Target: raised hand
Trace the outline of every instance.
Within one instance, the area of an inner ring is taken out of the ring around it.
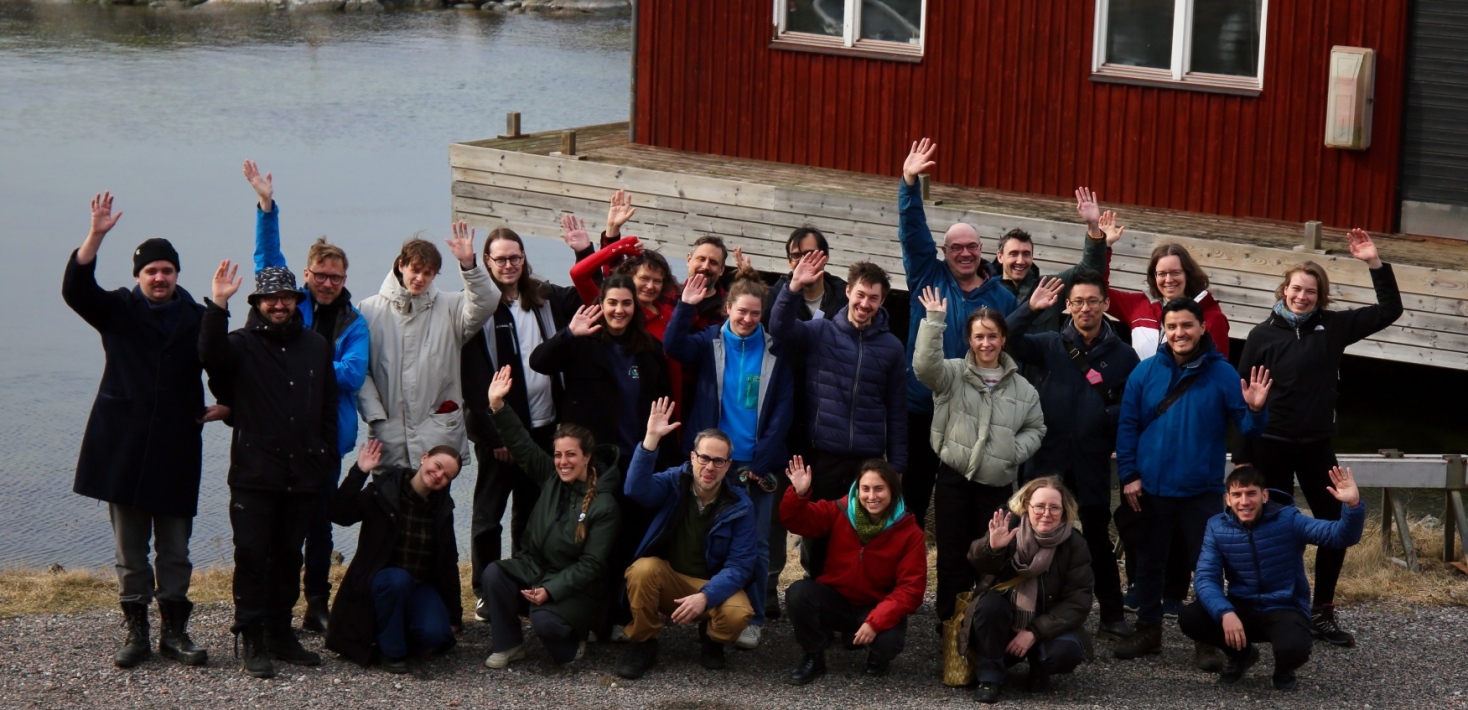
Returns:
[[[1221,623],[1227,645],[1235,650],[1243,650],[1248,642],[1244,627],[1236,612],[1230,610],[1221,618]]]
[[[591,240],[585,228],[584,221],[572,214],[564,214],[560,221],[562,232],[561,237],[566,244],[576,252],[580,252],[591,248]],[[610,236],[611,231],[609,226],[608,231]]]
[[[369,439],[367,443],[363,446],[359,455],[356,465],[359,470],[369,473],[380,463],[382,454],[382,445],[379,439]]]
[[[910,185],[915,183],[918,175],[927,172],[936,166],[933,156],[936,152],[937,145],[928,138],[924,138],[913,143],[910,152],[903,162],[903,181]]]
[[[1088,187],[1079,187],[1075,192],[1078,214],[1087,224],[1089,228],[1093,229],[1097,227],[1101,214],[1095,195]]]
[[[946,312],[946,308],[947,304],[946,299],[941,297],[941,293],[935,288],[931,286],[925,286],[919,296],[919,300],[922,306],[929,312]]]
[[[649,451],[656,451],[662,438],[676,430],[681,423],[670,421],[674,410],[674,405],[670,397],[663,397],[652,404],[646,432],[642,446]]]
[[[1343,468],[1335,465],[1329,472],[1332,485],[1327,487],[1327,492],[1343,504],[1353,508],[1360,504],[1360,492],[1355,482],[1350,467]]]
[[[743,254],[741,247],[735,247],[733,250],[736,266],[736,272],[753,269],[751,260]]]
[[[989,523],[988,532],[990,550],[997,551],[1006,548],[1016,535],[1017,528],[1011,530],[1010,525],[1013,518],[1012,514],[1007,509],[1001,508],[996,510]]]
[[[1244,399],[1250,410],[1257,413],[1264,408],[1272,382],[1267,367],[1257,366],[1251,370],[1249,381],[1241,379],[1241,387]]]
[[[600,305],[593,304],[579,308],[568,326],[568,330],[575,336],[584,337],[598,332],[602,327],[600,323],[602,312]]]
[[[1354,258],[1364,262],[1372,269],[1380,268],[1382,264],[1376,247],[1369,234],[1364,230],[1357,228],[1351,230],[1348,234],[1350,252]]]
[[[1120,239],[1124,232],[1125,226],[1118,223],[1116,213],[1112,211],[1108,210],[1101,215],[1098,224],[1098,228],[1103,232],[1108,247],[1113,246]]]
[[[237,276],[238,266],[227,259],[221,262],[212,280],[212,300],[222,308],[227,308],[228,299],[237,292],[242,282],[242,277]]]
[[[499,369],[492,379],[488,391],[489,409],[494,412],[498,412],[504,405],[504,399],[511,392],[513,385],[513,379],[511,367],[507,365]]]
[[[787,476],[797,495],[804,498],[811,489],[812,475],[811,468],[805,464],[802,456],[796,454],[788,464]]]
[[[688,305],[696,306],[704,300],[707,294],[706,291],[707,279],[702,273],[696,273],[693,277],[689,279],[685,282],[682,294],[682,302]]]
[[[817,250],[806,253],[797,264],[791,275],[791,291],[798,292],[806,286],[813,284],[821,280],[824,275],[824,268],[828,259],[825,253]]]
[[[452,225],[453,238],[445,240],[454,256],[458,261],[462,270],[469,270],[475,267],[475,256],[474,245],[475,231],[468,226],[466,222],[461,220]]]
[[[1029,298],[1029,306],[1032,311],[1038,312],[1049,308],[1057,302],[1061,292],[1065,289],[1065,284],[1061,279],[1053,277],[1044,277],[1039,282]]]
[[[123,213],[112,214],[113,196],[110,192],[98,193],[91,202],[91,211],[90,234],[100,238],[108,233],[115,225]]]
[[[612,196],[609,207],[605,232],[609,238],[619,238],[621,227],[635,215],[636,209],[631,206],[631,195],[627,194],[625,190],[619,190]]]
[[[245,177],[257,193],[259,206],[262,211],[268,212],[273,209],[273,181],[272,174],[268,173],[261,175],[256,162],[246,159],[243,164],[243,172]]]

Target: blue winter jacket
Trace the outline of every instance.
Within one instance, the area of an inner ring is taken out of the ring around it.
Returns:
[[[724,388],[724,340],[721,331],[724,326],[710,326],[700,333],[689,333],[696,309],[679,301],[664,333],[664,350],[689,368],[697,368],[695,395],[692,402],[684,402],[684,451],[693,451],[693,440],[701,430],[720,427],[722,395]],[[774,338],[766,331],[757,410],[758,423],[754,453],[748,466],[759,475],[783,472],[788,464],[786,436],[793,421],[795,384],[791,364]]]
[[[357,392],[365,381],[369,356],[369,329],[359,310],[351,304],[349,292],[345,288],[339,296],[346,307],[340,311],[339,321],[333,329],[335,336],[333,360],[338,392],[338,452],[341,457],[354,450],[358,433]],[[256,234],[254,260],[256,273],[268,267],[289,268],[280,247],[278,216],[280,207],[277,201],[271,212],[264,212],[257,207]],[[302,287],[306,297],[299,307],[306,329],[312,329],[315,308],[310,291]]]
[[[746,493],[736,486],[722,485],[719,492],[722,507],[708,531],[704,550],[705,562],[712,577],[700,591],[706,595],[709,608],[717,606],[745,587],[752,577],[757,555],[757,545],[765,544],[766,536],[756,535],[753,507]],[[691,462],[653,474],[657,453],[648,451],[639,442],[632,456],[624,483],[624,492],[627,497],[654,512],[654,517],[635,554],[636,559],[644,557],[663,545],[678,520],[692,481]]]
[[[1257,413],[1250,412],[1243,398],[1238,374],[1215,348],[1207,334],[1199,345],[1205,352],[1183,367],[1178,365],[1164,341],[1156,355],[1136,366],[1127,382],[1121,406],[1116,447],[1118,475],[1123,486],[1139,478],[1146,494],[1168,497],[1186,497],[1209,493],[1223,494],[1227,427],[1232,420],[1245,438],[1258,438],[1267,422],[1267,409]],[[1184,378],[1206,378],[1192,385],[1160,418],[1156,416],[1158,406]]]
[[[1360,542],[1367,508],[1362,500],[1356,507],[1343,506],[1340,520],[1321,520],[1302,514],[1289,495],[1277,490],[1269,490],[1263,514],[1252,526],[1245,526],[1230,509],[1209,519],[1193,580],[1196,596],[1216,621],[1239,606],[1261,613],[1294,609],[1310,614],[1311,595],[1303,559],[1306,544],[1342,549]]]
[[[906,343],[908,353],[914,352],[918,329],[927,312],[917,297],[925,287],[933,286],[948,303],[943,344],[944,359],[961,358],[968,352],[965,324],[971,312],[982,306],[989,307],[1006,316],[1018,306],[1016,298],[989,269],[981,259],[979,269],[990,276],[977,288],[970,292],[964,292],[944,261],[938,258],[938,246],[928,225],[921,199],[921,190],[918,184],[909,185],[899,179],[899,237],[910,300],[909,331]],[[917,380],[909,360],[906,365],[907,410],[914,412],[933,412],[933,392]]]
[[[908,444],[907,418],[904,403],[904,371],[909,370],[901,342],[889,332],[886,310],[879,310],[870,326],[858,331],[848,318],[845,306],[832,319],[797,320],[796,311],[801,296],[787,288],[779,290],[772,310],[770,330],[776,341],[786,351],[806,354],[806,406],[810,417],[807,428],[813,448],[823,451],[878,458],[883,457],[898,471],[906,471]]]

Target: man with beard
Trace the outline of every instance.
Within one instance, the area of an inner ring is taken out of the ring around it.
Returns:
[[[300,594],[302,546],[311,517],[340,460],[337,451],[337,389],[330,342],[305,326],[298,307],[307,295],[296,288],[294,274],[282,267],[266,267],[256,274],[256,290],[248,299],[251,306],[243,328],[228,333],[228,301],[239,289],[238,267],[225,259],[216,272],[200,332],[199,357],[206,367],[230,380],[234,430],[227,482],[230,488],[230,518],[235,546],[233,588],[236,615],[231,631],[243,637],[242,668],[250,675],[261,679],[276,675],[272,658],[300,665],[320,665],[320,655],[303,649],[290,626],[292,610]]]
[[[701,332],[709,326],[723,323],[727,319],[724,311],[727,289],[722,279],[726,269],[728,250],[722,239],[711,234],[697,238],[687,258],[687,279],[691,280],[696,275],[703,275],[706,285],[706,295],[697,307],[691,332]],[[736,260],[742,258],[736,249]]]

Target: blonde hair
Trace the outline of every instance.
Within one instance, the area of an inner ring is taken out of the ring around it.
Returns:
[[[327,259],[336,259],[341,261],[344,270],[348,269],[349,264],[346,255],[340,247],[326,241],[326,237],[321,236],[308,248],[307,263],[307,268],[311,268],[320,262]]]
[[[1292,265],[1285,273],[1282,281],[1275,291],[1276,301],[1283,301],[1285,289],[1289,286],[1292,277],[1296,274],[1304,274],[1314,277],[1317,282],[1317,309],[1324,311],[1331,302],[1329,278],[1324,267],[1312,261],[1307,261]]]
[[[1044,476],[1032,480],[1024,484],[1010,498],[1007,504],[1008,509],[1017,516],[1024,516],[1028,514],[1029,501],[1035,492],[1043,488],[1051,488],[1057,490],[1062,497],[1063,517],[1063,522],[1075,525],[1079,522],[1078,505],[1073,495],[1057,476]]]

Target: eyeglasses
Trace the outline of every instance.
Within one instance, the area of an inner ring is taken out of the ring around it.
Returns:
[[[524,260],[524,255],[512,255],[512,256],[493,258],[495,257],[486,257],[500,267],[511,266],[519,266]]]
[[[721,469],[726,467],[731,463],[731,459],[720,457],[712,457],[696,452],[692,455],[695,461],[704,466],[711,466],[717,469]]]
[[[1185,271],[1181,270],[1173,270],[1171,271],[1158,271],[1154,273],[1157,278],[1183,278],[1185,275]]]
[[[1050,505],[1043,505],[1033,504],[1029,506],[1031,512],[1037,515],[1060,515],[1063,510],[1062,506]]]
[[[296,299],[294,295],[289,292],[276,293],[259,296],[257,299],[260,304],[274,304],[290,302],[294,303]]]
[[[969,252],[977,254],[981,252],[981,245],[975,241],[975,243],[946,245],[944,248],[945,252],[952,253],[962,253]]]
[[[1084,309],[1098,309],[1105,301],[1104,299],[1094,298],[1090,299],[1072,299],[1068,301],[1069,306],[1077,310]]]
[[[307,271],[311,280],[321,285],[340,285],[344,283],[346,275],[325,274],[313,271]]]
[[[811,250],[809,251],[798,251],[790,252],[787,257],[789,261],[794,262],[800,261],[804,257],[809,254],[814,253],[819,250]]]

